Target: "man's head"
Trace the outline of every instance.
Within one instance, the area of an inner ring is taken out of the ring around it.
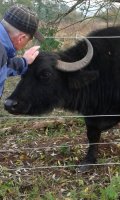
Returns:
[[[18,5],[18,4],[11,7],[6,12],[3,18],[2,23],[6,29],[11,39],[16,50],[19,50],[26,46],[26,45],[29,41],[30,40],[35,36],[37,39],[42,40],[42,35],[38,34],[37,31],[39,23],[39,20],[37,16],[29,9],[22,5]]]

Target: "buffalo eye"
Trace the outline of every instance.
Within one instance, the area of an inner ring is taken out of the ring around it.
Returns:
[[[50,78],[51,76],[51,72],[47,71],[40,71],[42,72],[37,74],[37,79],[41,80],[45,79],[46,80]]]

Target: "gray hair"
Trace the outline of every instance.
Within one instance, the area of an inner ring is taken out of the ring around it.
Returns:
[[[14,27],[6,21],[3,19],[1,22],[9,34],[13,36],[16,36],[21,33],[24,33],[24,32],[21,31]],[[25,33],[27,35],[29,34],[27,34]]]

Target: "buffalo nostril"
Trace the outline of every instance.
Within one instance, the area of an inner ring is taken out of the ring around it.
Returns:
[[[8,99],[7,99],[4,104],[5,105],[5,109],[9,109],[14,110],[17,104],[18,104],[16,100]]]

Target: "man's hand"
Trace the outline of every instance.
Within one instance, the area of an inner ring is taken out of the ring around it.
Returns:
[[[28,64],[32,64],[36,57],[37,57],[39,53],[38,49],[39,51],[40,46],[36,46],[32,47],[25,52],[23,56],[23,58],[25,58]]]

